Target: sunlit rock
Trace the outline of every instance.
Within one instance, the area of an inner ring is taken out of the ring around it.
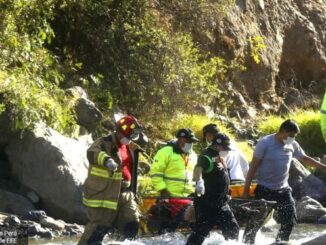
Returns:
[[[38,124],[32,132],[26,132],[11,139],[6,149],[9,161],[11,165],[13,175],[20,184],[34,191],[40,199],[41,209],[45,210],[48,215],[55,218],[59,218],[69,222],[85,223],[86,219],[86,213],[81,201],[83,183],[87,175],[87,168],[88,162],[86,156],[86,152],[88,145],[83,142],[68,138],[43,124]]]

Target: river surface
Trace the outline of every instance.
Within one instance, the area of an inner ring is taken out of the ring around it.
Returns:
[[[135,241],[130,241],[126,240],[122,242],[115,242],[111,241],[108,237],[104,239],[104,244],[112,244],[135,245],[184,245],[187,239],[186,235],[179,233],[168,233],[163,235],[147,238],[140,238]],[[291,245],[299,245],[303,243],[321,235],[326,234],[326,225],[299,224],[295,226],[295,227],[291,235]],[[269,225],[270,231],[258,232],[256,239],[256,245],[267,245],[273,243],[278,229],[280,226],[274,223]],[[79,237],[72,238],[67,238],[50,240],[30,238],[29,245],[38,245],[42,244],[49,245],[73,245],[77,243]],[[205,241],[203,245],[213,245],[220,244],[229,245],[233,244],[238,245],[244,244],[239,241],[225,241],[223,237],[219,231],[212,231]],[[243,234],[243,228],[240,232],[240,238]]]

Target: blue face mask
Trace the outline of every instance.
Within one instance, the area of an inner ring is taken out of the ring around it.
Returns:
[[[184,147],[182,149],[183,152],[186,153],[190,153],[192,149],[192,145],[194,144],[190,143],[186,143]]]

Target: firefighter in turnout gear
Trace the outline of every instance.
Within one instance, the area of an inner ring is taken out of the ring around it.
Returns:
[[[134,152],[137,148],[137,144],[134,143],[141,133],[141,128],[136,118],[129,115],[123,117],[116,122],[116,131],[95,141],[87,151],[87,157],[90,164],[87,178],[84,184],[83,203],[87,209],[89,221],[78,244],[80,245],[97,244],[101,244],[104,236],[115,228],[121,231],[126,238],[132,238],[136,236],[139,224],[139,214],[134,194],[130,189],[130,185],[132,177],[132,165],[135,164],[134,159]]]

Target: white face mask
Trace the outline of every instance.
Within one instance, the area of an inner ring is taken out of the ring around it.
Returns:
[[[295,139],[295,137],[290,137],[288,136],[287,138],[283,140],[283,142],[285,145],[289,145],[293,143]]]
[[[230,152],[226,151],[220,151],[219,154],[220,157],[225,158],[228,154]]]
[[[185,143],[185,145],[182,149],[183,152],[186,153],[190,153],[192,149],[192,145],[194,144],[190,143]]]
[[[120,143],[124,145],[129,145],[131,142],[131,140],[125,137],[124,137],[120,139]]]

